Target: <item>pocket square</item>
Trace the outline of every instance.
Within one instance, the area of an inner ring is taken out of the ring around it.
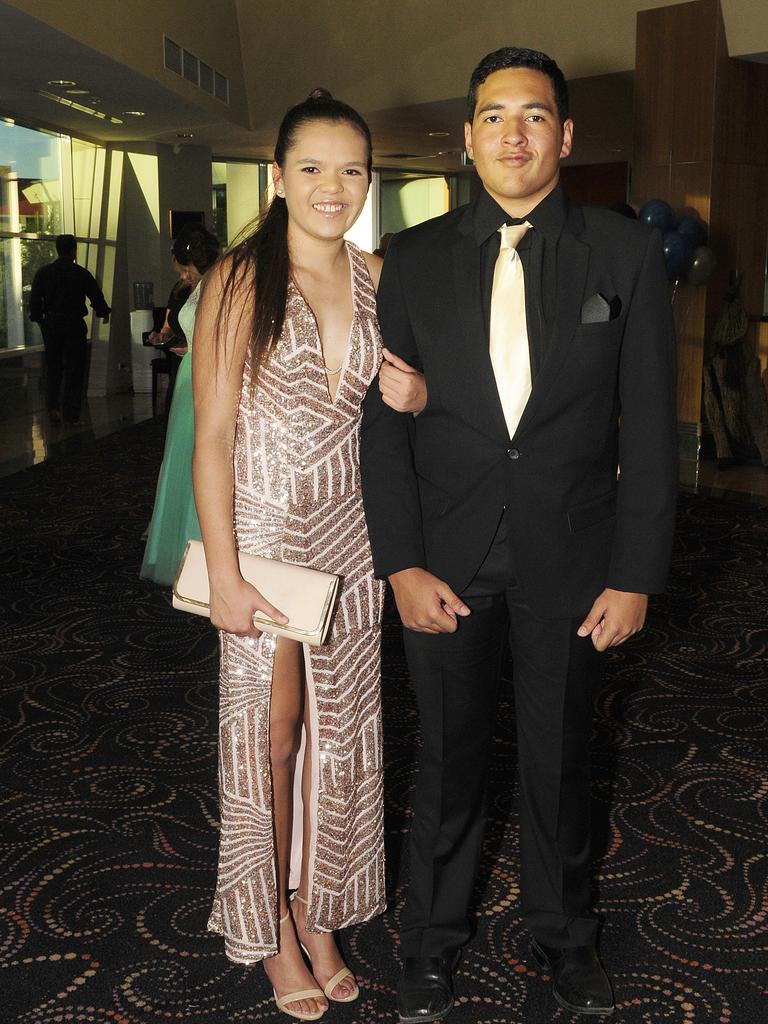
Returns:
[[[616,295],[610,300],[606,299],[602,294],[598,292],[586,300],[581,307],[581,324],[587,324],[606,323],[617,318],[620,314],[622,306],[620,298]]]

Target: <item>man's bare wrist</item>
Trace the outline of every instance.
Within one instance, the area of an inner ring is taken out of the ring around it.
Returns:
[[[388,579],[391,585],[395,587],[400,583],[405,582],[414,575],[425,571],[422,567],[412,566],[398,571],[390,575]]]

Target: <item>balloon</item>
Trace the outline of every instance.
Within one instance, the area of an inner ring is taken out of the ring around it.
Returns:
[[[688,239],[694,247],[702,246],[706,240],[707,234],[707,228],[705,223],[697,216],[684,216],[677,225],[676,231]]]
[[[688,239],[676,231],[668,231],[663,237],[663,248],[668,278],[672,280],[685,278],[694,258],[694,247]]]
[[[711,276],[716,266],[716,259],[712,250],[707,246],[702,245],[695,248],[693,261],[688,272],[687,279],[689,283],[697,286],[706,284]]]
[[[639,219],[650,226],[656,228],[663,234],[671,230],[674,223],[674,217],[672,209],[668,203],[661,199],[652,199],[645,203],[641,208],[639,212]]]

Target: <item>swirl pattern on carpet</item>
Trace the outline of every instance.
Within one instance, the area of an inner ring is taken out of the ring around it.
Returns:
[[[96,442],[89,452],[25,470],[2,482],[0,567],[3,579],[0,650],[3,834],[0,921],[1,1020],[32,1024],[215,1024],[281,1020],[262,970],[228,963],[219,938],[204,930],[214,884],[217,840],[216,768],[217,644],[207,622],[172,611],[167,593],[137,577],[162,444],[162,424],[153,420]],[[768,1018],[768,519],[766,510],[683,495],[671,588],[653,603],[647,630],[614,653],[594,705],[595,903],[605,920],[600,948],[615,985],[618,1019],[624,1024],[755,1024]],[[477,928],[457,970],[455,1024],[540,1024],[575,1021],[553,1001],[545,974],[530,960],[519,909],[512,698],[507,687],[500,715],[492,769],[491,818],[477,900]],[[327,1020],[363,1024],[394,1019],[396,941],[406,868],[403,852],[417,751],[417,721],[396,622],[385,623],[384,675],[389,913],[345,934],[342,943],[363,989],[358,1003],[331,1007]]]

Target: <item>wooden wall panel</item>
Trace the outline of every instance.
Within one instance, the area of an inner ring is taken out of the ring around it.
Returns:
[[[589,205],[606,206],[627,202],[628,178],[628,162],[573,165],[565,164],[561,166],[560,177],[570,196],[577,202]]]
[[[660,60],[660,54],[668,51],[674,27],[674,15],[669,7],[638,12],[635,75],[635,137],[633,151],[635,155],[634,166],[666,166],[669,162],[673,131],[673,101],[675,78],[675,62],[671,60]]]
[[[718,142],[714,158],[722,162],[766,164],[768,158],[768,65],[761,63],[726,57],[725,65],[722,69],[723,76],[719,84],[715,114],[715,131]]]
[[[682,423],[699,424],[701,417],[701,399],[704,358],[702,326],[704,322],[706,309],[706,289],[681,283],[678,287],[673,307],[677,344],[677,362],[678,366],[677,383],[678,419]]]
[[[753,343],[754,350],[760,360],[761,365],[761,369],[764,373],[768,367],[768,321],[764,321],[759,323],[754,323],[750,325],[750,333]]]
[[[678,417],[688,424],[700,423],[702,372],[712,328],[720,311],[731,271],[738,267],[743,273],[742,298],[750,316],[762,315],[768,242],[768,66],[729,58],[719,0],[696,1],[639,13],[637,20],[635,135],[631,196],[635,205],[657,197],[666,199],[679,216],[690,206],[711,226],[709,242],[719,262],[708,288],[680,284],[675,297],[675,316],[678,332]]]
[[[665,196],[671,204],[676,213],[681,216],[687,211],[695,210],[702,219],[709,223],[711,212],[712,162],[697,161],[688,163],[674,163],[670,170],[670,185],[668,194]]]
[[[718,41],[725,38],[718,0],[698,0],[698,2],[678,5],[668,9],[675,19],[674,32],[664,48],[660,49],[656,60],[670,61],[674,68],[673,103],[673,122],[671,148],[673,163],[711,161],[713,149],[715,90],[715,69],[718,56]]]

